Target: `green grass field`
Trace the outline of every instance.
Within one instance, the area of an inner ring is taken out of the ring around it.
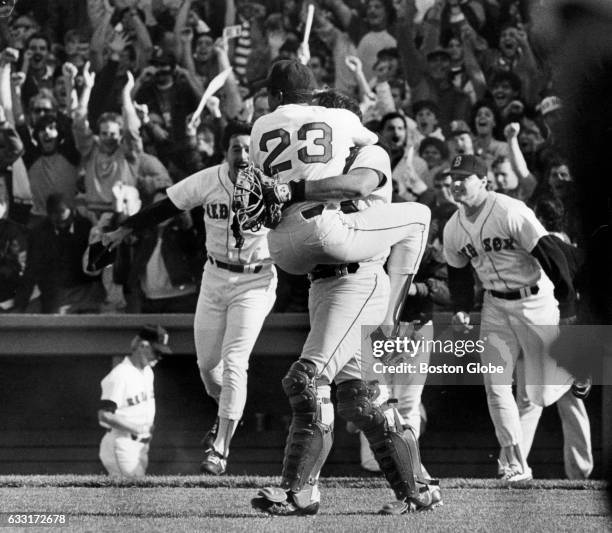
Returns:
[[[258,487],[278,483],[279,478],[249,477],[151,477],[138,482],[114,482],[100,476],[0,476],[0,513],[45,512],[64,513],[70,516],[67,531],[161,531],[246,531],[250,533],[267,532],[333,531],[337,533],[348,531],[480,531],[484,532],[515,531],[587,532],[612,531],[612,521],[605,502],[605,484],[595,481],[577,482],[544,480],[509,488],[494,480],[445,479],[441,481],[445,506],[430,512],[396,517],[381,516],[376,513],[383,503],[392,499],[392,494],[381,478],[326,478],[322,480],[322,509],[316,517],[270,517],[251,509],[250,502]],[[2,515],[1,531],[6,524],[6,515]]]

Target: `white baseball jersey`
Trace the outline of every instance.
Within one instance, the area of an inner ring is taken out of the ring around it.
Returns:
[[[179,209],[188,210],[201,205],[204,207],[204,220],[206,232],[206,245],[207,253],[215,259],[225,262],[236,264],[248,264],[271,263],[266,237],[269,230],[263,228],[256,232],[248,231],[242,233],[244,240],[242,248],[238,248],[232,229],[234,214],[232,207],[234,185],[230,180],[228,162],[199,171],[172,186],[167,191],[168,197]]]
[[[390,203],[392,196],[392,173],[390,159],[388,154],[382,147],[375,145],[361,147],[358,152],[354,160],[350,165],[350,171],[360,168],[367,168],[377,170],[384,175],[386,179],[384,184],[370,193],[366,198],[355,201],[355,204],[358,210],[362,210],[372,205],[383,203]]]
[[[540,238],[548,233],[537,219],[533,211],[521,201],[490,191],[484,207],[474,222],[468,221],[463,205],[452,215],[444,229],[444,254],[447,262],[451,267],[462,268],[470,262],[476,271],[485,289],[503,292],[508,292],[535,285],[544,274],[537,260],[530,254]]]
[[[251,135],[250,154],[252,162],[270,176],[278,176],[282,183],[294,180],[316,180],[341,174],[352,146],[362,146],[377,143],[377,135],[364,127],[354,113],[343,109],[332,109],[316,106],[290,104],[280,106],[273,112],[259,118],[253,126]],[[301,209],[321,202],[300,203]]]
[[[117,407],[115,413],[121,415],[128,423],[150,427],[154,424],[155,406],[153,380],[153,372],[150,365],[141,370],[133,364],[127,355],[101,382],[102,393],[101,400],[114,402]],[[103,427],[109,427],[102,423]]]

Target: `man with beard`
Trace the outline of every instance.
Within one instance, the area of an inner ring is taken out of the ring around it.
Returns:
[[[399,196],[408,201],[413,201],[419,198],[427,189],[426,184],[418,177],[427,171],[427,164],[416,153],[414,142],[417,133],[408,133],[406,118],[399,113],[394,112],[386,115],[382,118],[380,126],[380,134],[390,149],[393,184]]]
[[[150,113],[161,118],[161,128],[167,132],[167,140],[156,144],[158,155],[166,164],[174,153],[181,148],[185,141],[186,135],[185,126],[188,115],[196,108],[201,94],[194,84],[186,70],[176,66],[174,58],[164,55],[162,51],[158,50],[156,56],[152,59],[150,67],[145,68],[136,83],[135,94],[135,100],[140,104],[146,105]]]
[[[28,171],[33,200],[31,215],[42,217],[46,216],[46,198],[53,193],[62,193],[70,207],[74,207],[74,201],[77,191],[79,154],[71,140],[71,136],[67,139],[58,125],[57,118],[52,115],[44,115],[35,125],[33,133],[34,143],[24,156],[24,161]]]
[[[244,123],[230,123],[225,130],[223,146],[227,158],[223,163],[197,172],[166,190],[168,198],[150,206],[123,222],[119,229],[103,236],[103,245],[116,245],[133,231],[153,226],[184,211],[203,205],[208,261],[205,266],[194,322],[195,342],[200,375],[207,392],[219,405],[217,421],[205,437],[205,455],[201,467],[201,471],[215,475],[225,474],[231,440],[242,416],[246,400],[249,357],[267,314],[275,302],[276,272],[269,255],[265,229],[240,234],[236,216],[232,209],[235,182],[239,170],[248,166],[251,127]]]

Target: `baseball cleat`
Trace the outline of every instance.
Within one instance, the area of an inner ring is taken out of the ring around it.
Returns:
[[[592,382],[591,378],[586,378],[584,379],[576,379],[573,383],[571,389],[572,394],[577,398],[582,400],[586,399],[589,395],[591,391],[592,386]]]
[[[251,505],[256,510],[277,516],[311,516],[317,514],[319,509],[319,502],[314,502],[306,507],[302,508],[297,507],[293,498],[291,491],[285,491],[284,489],[273,487],[266,487],[258,491],[258,497],[251,500]]]
[[[516,482],[520,482],[531,481],[533,478],[532,470],[528,466],[523,472],[523,468],[519,465],[505,465],[500,461],[498,459],[498,473],[500,476],[500,480],[510,483]]]
[[[200,466],[200,470],[202,473],[206,473],[219,476],[219,475],[223,475],[226,471],[227,463],[227,459],[215,450],[213,448],[209,448],[205,453],[204,459]]]
[[[443,505],[443,502],[440,489],[437,482],[432,481],[430,485],[421,487],[419,496],[406,498],[385,504],[379,512],[379,514],[390,515],[397,515],[435,510],[434,509]]]
[[[213,425],[207,432],[203,438],[201,442],[205,450],[213,449],[217,435],[219,423],[219,418],[217,417]]]

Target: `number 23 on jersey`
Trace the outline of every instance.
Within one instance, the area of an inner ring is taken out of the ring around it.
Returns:
[[[309,145],[304,146],[297,151],[297,157],[304,164],[321,163],[328,163],[332,157],[332,129],[326,122],[312,122],[302,125],[298,131],[296,140],[301,141],[309,140],[308,132],[315,132],[314,136],[309,136],[313,146],[323,147],[323,152],[319,147],[316,154],[314,147]],[[292,169],[292,162],[288,159],[274,163],[291,145],[291,133],[281,127],[264,133],[259,142],[259,149],[268,154],[263,163],[263,171],[270,176]]]

